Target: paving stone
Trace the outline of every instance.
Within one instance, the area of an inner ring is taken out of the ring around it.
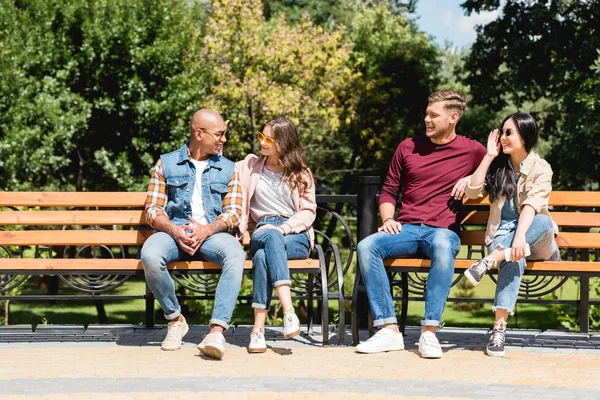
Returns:
[[[32,325],[28,324],[20,324],[16,325],[0,325],[0,336],[3,335],[14,335],[29,334],[33,333],[33,329]]]
[[[49,335],[82,335],[85,329],[83,325],[70,325],[66,324],[64,325],[46,325],[40,324],[36,326],[34,333],[36,334]]]

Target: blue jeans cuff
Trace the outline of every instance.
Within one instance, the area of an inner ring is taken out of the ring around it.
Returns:
[[[253,302],[251,306],[253,308],[266,310],[267,308],[265,304],[257,303]]]
[[[211,327],[213,325],[217,325],[223,327],[226,332],[229,328],[229,324],[221,320],[220,320],[212,318],[211,319],[209,322],[209,327]]]
[[[274,282],[273,287],[275,288],[281,285],[290,285],[291,287],[291,280],[287,279],[289,280],[281,280]]]
[[[170,314],[164,314],[165,318],[170,321],[178,318],[181,314],[181,309],[179,308],[178,310]]]
[[[386,318],[375,320],[373,322],[374,327],[377,327],[382,326],[388,324],[397,324],[397,318],[395,317],[389,317],[391,318]]]
[[[510,316],[512,316],[514,315],[514,311],[511,309],[510,308],[499,305],[494,305],[492,308],[492,312],[495,312],[497,308],[498,309],[502,309],[508,311]]]
[[[423,319],[425,320],[421,320],[421,326],[432,326],[439,327],[440,325],[440,321],[438,320],[427,320]]]

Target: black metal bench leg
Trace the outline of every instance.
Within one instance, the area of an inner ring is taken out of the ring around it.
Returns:
[[[406,326],[407,315],[408,303],[408,272],[401,272],[401,280],[402,300],[401,311],[399,331],[404,335]]]
[[[315,278],[314,274],[309,273],[308,277],[307,288],[307,334],[312,336],[313,332],[313,322],[314,314],[313,293],[313,285],[314,287],[313,281]]]
[[[362,283],[362,279],[359,271],[356,272],[352,296],[351,328],[352,332],[352,341],[353,345],[359,344],[359,324],[358,317],[359,309],[358,311],[359,299],[359,295],[361,291]]]
[[[338,280],[338,300],[339,304],[338,331],[338,345],[343,345],[345,341],[345,310],[344,287],[344,279],[341,261],[338,245],[332,244],[335,265],[336,269],[336,273]]]
[[[153,328],[155,324],[154,317],[154,302],[155,298],[148,285],[146,284],[145,306],[145,310],[146,328]]]
[[[580,333],[589,333],[589,312],[590,304],[589,289],[590,277],[580,277]]]
[[[327,279],[327,275],[322,272],[321,275],[322,295],[321,310],[321,322],[323,338],[323,344],[327,345],[329,341],[329,314],[328,303],[329,297]]]

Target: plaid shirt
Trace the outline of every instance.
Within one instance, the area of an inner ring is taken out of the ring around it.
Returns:
[[[147,192],[145,204],[146,220],[148,224],[154,228],[154,222],[158,216],[168,216],[164,210],[168,200],[166,190],[166,186],[161,159],[158,160],[151,172],[151,177]],[[242,213],[243,194],[237,167],[229,182],[228,187],[228,191],[223,201],[223,211],[217,218],[225,223],[229,231],[234,230],[238,226]]]

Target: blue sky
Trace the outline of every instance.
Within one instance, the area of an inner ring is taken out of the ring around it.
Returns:
[[[435,37],[434,40],[439,46],[443,47],[446,40],[450,41],[454,46],[463,47],[469,47],[474,41],[476,37],[475,26],[479,24],[485,24],[497,18],[499,11],[485,12],[467,17],[460,5],[465,0],[419,0],[417,4],[416,15],[418,16],[417,23],[421,30]]]

